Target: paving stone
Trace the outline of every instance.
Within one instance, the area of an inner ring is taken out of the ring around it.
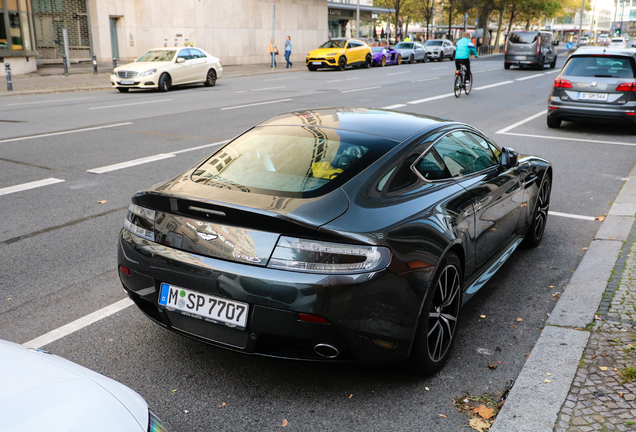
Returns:
[[[572,425],[579,426],[588,424],[588,421],[586,420],[582,417],[574,417],[576,418],[572,419]]]

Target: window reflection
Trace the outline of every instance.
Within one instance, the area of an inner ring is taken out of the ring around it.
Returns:
[[[4,17],[4,12],[0,11],[0,49],[5,48],[7,48],[8,44],[7,38],[7,34]]]
[[[20,24],[20,18],[19,13],[15,12],[8,12],[9,19],[10,31],[12,42],[12,49],[21,51],[23,48],[22,32]]]

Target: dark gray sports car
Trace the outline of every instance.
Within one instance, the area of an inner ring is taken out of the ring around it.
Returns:
[[[339,361],[382,362],[410,359],[421,372],[432,373],[440,369],[450,354],[462,304],[479,290],[522,242],[537,247],[543,236],[549,208],[552,173],[550,162],[535,156],[518,156],[513,150],[499,147],[470,125],[418,115],[361,108],[329,108],[281,114],[250,129],[183,174],[134,195],[120,236],[118,253],[119,275],[127,293],[145,314],[168,329],[204,342],[247,353],[290,358]]]

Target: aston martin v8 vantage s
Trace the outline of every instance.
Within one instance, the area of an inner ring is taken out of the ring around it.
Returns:
[[[134,195],[119,238],[118,259],[120,280],[129,296],[146,315],[168,329],[197,340],[246,353],[289,358],[339,361],[384,362],[410,359],[419,372],[430,373],[439,370],[450,355],[462,304],[479,290],[522,242],[536,247],[544,235],[550,199],[552,168],[549,162],[536,156],[519,156],[514,150],[500,147],[476,129],[466,124],[413,114],[361,108],[330,108],[285,113],[252,127],[188,171]]]

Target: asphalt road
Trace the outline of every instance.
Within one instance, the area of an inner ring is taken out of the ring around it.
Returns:
[[[146,319],[134,305],[43,347],[124,383],[140,393],[173,431],[275,430],[287,419],[287,431],[352,431],[421,430],[452,431],[469,422],[451,404],[462,395],[498,395],[519,372],[554,305],[555,296],[567,282],[601,223],[590,218],[605,215],[636,158],[636,144],[626,129],[615,126],[565,123],[560,130],[548,130],[545,121],[546,99],[563,58],[552,71],[504,70],[501,55],[473,61],[474,87],[470,96],[451,96],[454,64],[448,61],[361,70],[309,72],[299,66],[285,74],[220,79],[213,89],[197,86],[164,93],[99,91],[0,98],[0,327],[0,339],[24,343],[125,298],[116,273],[116,240],[133,193],[183,171],[210,153],[217,144],[280,112],[329,106],[387,107],[466,122],[475,126],[502,145],[548,158],[554,165],[551,211],[589,218],[585,219],[551,214],[542,246],[532,250],[518,249],[474,300],[463,308],[457,343],[450,361],[439,374],[426,378],[415,376],[400,364],[376,366],[310,363],[247,356],[198,343],[169,332]],[[17,191],[7,188],[52,178],[48,185]],[[488,362],[499,366],[489,370]]]

